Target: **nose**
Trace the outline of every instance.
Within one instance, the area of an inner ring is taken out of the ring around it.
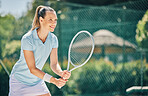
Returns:
[[[52,21],[51,23],[54,25],[58,24],[57,23],[57,21]]]

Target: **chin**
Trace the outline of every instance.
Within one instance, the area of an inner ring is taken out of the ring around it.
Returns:
[[[50,32],[54,32],[54,30],[49,30]]]
[[[50,32],[54,32],[54,30],[50,30]]]

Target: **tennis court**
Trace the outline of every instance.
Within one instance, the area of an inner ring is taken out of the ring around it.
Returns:
[[[67,68],[68,56],[68,49],[71,41],[75,34],[82,30],[86,30],[91,33],[94,38],[95,46],[93,54],[90,60],[84,66],[72,71],[72,75],[67,83],[64,87],[60,89],[52,84],[46,83],[53,96],[148,96],[148,49],[145,47],[147,43],[146,41],[144,48],[140,47],[139,46],[136,39],[136,31],[138,27],[139,21],[143,19],[148,9],[148,0],[140,0],[121,3],[108,5],[104,6],[99,6],[83,5],[74,3],[70,3],[59,1],[54,1],[50,2],[48,0],[44,2],[35,0],[33,7],[41,4],[50,6],[56,9],[58,18],[58,23],[54,33],[58,37],[59,45],[58,52],[59,58],[59,62],[63,70]],[[11,73],[12,67],[19,58],[20,46],[20,40],[21,36],[27,32],[31,27],[32,17],[33,11],[29,12],[20,19],[15,19],[10,16],[0,16],[0,19],[3,24],[5,24],[5,27],[0,28],[0,33],[3,32],[0,36],[1,49],[0,50],[1,54],[0,55],[0,96],[7,96],[9,87],[8,88],[9,79],[8,75]],[[54,74],[50,68],[50,60],[48,59],[43,69],[45,73],[46,72],[58,78],[58,76]],[[147,24],[144,30],[148,30]],[[148,22],[148,18],[146,18],[146,22]],[[82,48],[79,52],[83,52]],[[5,23],[9,21],[9,24]]]

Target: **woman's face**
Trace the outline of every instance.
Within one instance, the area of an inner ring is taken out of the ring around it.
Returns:
[[[41,19],[41,23],[42,21],[41,26],[41,27],[46,29],[47,30],[51,32],[53,32],[57,24],[57,17],[56,12],[52,11],[46,11],[45,17]]]

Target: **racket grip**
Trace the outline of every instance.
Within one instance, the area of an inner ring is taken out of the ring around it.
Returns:
[[[61,78],[64,79],[66,78]]]
[[[58,87],[60,89],[63,87]]]

